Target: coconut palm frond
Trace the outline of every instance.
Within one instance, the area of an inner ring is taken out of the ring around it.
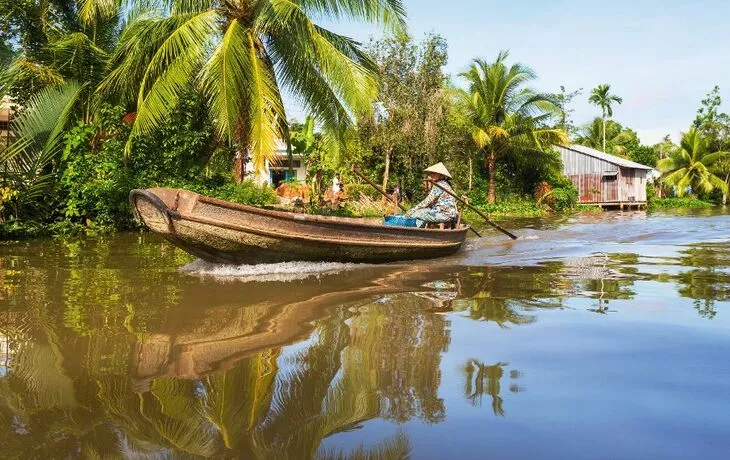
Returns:
[[[658,162],[657,166],[662,175],[662,180],[667,184],[675,187],[678,196],[683,196],[690,191],[708,194],[717,188],[726,193],[727,183],[715,174],[718,173],[717,166],[730,157],[727,151],[710,152],[708,141],[694,128],[682,134],[682,139],[678,150],[670,153],[669,158],[663,159]]]
[[[86,73],[93,68],[103,69],[109,57],[108,53],[97,45],[91,38],[84,33],[80,32],[76,32],[67,35],[52,43],[49,47],[50,51],[54,54],[54,59],[57,61],[56,68],[65,73],[75,75],[81,75]]]
[[[24,57],[20,57],[12,62],[9,66],[0,72],[0,94],[7,94],[10,88],[14,85],[19,83],[26,82],[32,87],[34,82],[44,86],[54,86],[62,84],[64,80],[63,76],[55,69],[53,68],[28,59]]]
[[[114,17],[115,17],[122,2],[121,0],[80,0],[79,5],[78,16],[81,22],[87,25],[91,25],[97,22]]]
[[[110,74],[100,86],[100,93],[118,95],[125,103],[136,99],[138,116],[130,140],[138,134],[152,132],[166,116],[182,88],[197,80],[211,107],[211,113],[220,135],[251,155],[255,169],[259,170],[276,154],[276,139],[288,140],[288,130],[281,95],[282,86],[301,101],[326,131],[339,133],[331,138],[344,141],[354,118],[368,112],[377,93],[375,66],[355,41],[327,30],[314,23],[313,17],[349,18],[397,28],[404,24],[404,12],[401,0],[277,0],[250,2],[215,2],[211,0],[161,0],[163,19],[141,17],[129,24],[122,36],[119,49],[111,59]],[[239,174],[243,173],[242,156],[236,159]]]
[[[264,170],[266,160],[272,160],[276,153],[276,140],[285,138],[280,121],[286,119],[281,97],[271,63],[263,59],[259,51],[261,44],[257,37],[240,25],[237,20],[233,20],[202,73],[202,84],[205,92],[211,103],[211,110],[220,135],[232,139],[240,138],[246,139],[257,171]]]
[[[275,6],[268,15],[262,17],[262,25],[272,33],[271,49],[272,57],[277,64],[277,71],[282,83],[313,114],[325,129],[332,131],[339,127],[340,134],[350,126],[355,115],[361,116],[369,113],[372,107],[371,103],[377,95],[376,65],[359,47],[357,43],[346,37],[334,33],[314,24],[303,10],[289,2],[275,2]],[[302,47],[302,43],[311,43],[310,47]],[[283,15],[287,21],[279,20]]]
[[[214,8],[218,0],[160,0],[171,12],[174,15],[183,14],[200,13]]]
[[[20,116],[13,121],[13,130],[18,137],[18,141],[1,154],[0,161],[13,163],[16,158],[28,167],[27,173],[36,173],[43,168],[54,158],[59,154],[62,147],[62,131],[66,125],[80,90],[81,86],[75,83],[67,83],[60,87],[54,87],[45,89],[31,99]]]
[[[210,33],[216,26],[217,14],[213,9],[200,14],[191,16],[165,39],[150,60],[140,83],[137,104],[137,114],[126,147],[128,151],[135,136],[151,133],[166,120],[176,105],[181,94],[190,87],[191,82],[201,66],[209,44]]]
[[[29,214],[33,212],[42,210],[42,200],[37,200],[53,185],[54,172],[51,163],[60,156],[63,147],[62,134],[82,87],[74,83],[67,83],[59,87],[46,88],[30,100],[25,110],[12,122],[12,129],[18,137],[11,146],[0,153],[0,162],[3,166],[3,175],[12,190],[17,191],[18,208]]]
[[[300,7],[310,15],[335,19],[350,18],[376,24],[383,24],[392,31],[405,28],[405,21],[406,11],[401,0],[299,0]]]

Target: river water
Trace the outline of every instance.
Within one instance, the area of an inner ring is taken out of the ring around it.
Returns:
[[[148,233],[81,239],[0,243],[0,458],[485,458],[726,459],[730,448],[730,214],[649,215],[636,212],[579,216],[557,221],[527,221],[511,224],[522,237],[514,243],[495,233],[484,239],[470,239],[460,254],[440,260],[375,266],[297,263],[242,267],[213,266],[196,260]]]

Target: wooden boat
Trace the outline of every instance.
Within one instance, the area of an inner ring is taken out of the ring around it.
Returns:
[[[130,201],[138,216],[150,230],[159,234],[175,245],[204,260],[217,263],[244,264],[307,261],[368,262],[375,263],[446,256],[459,250],[465,239],[468,227],[462,226],[456,229],[428,229],[392,227],[361,219],[308,215],[260,208],[228,202],[181,189],[153,188],[143,190],[137,189],[130,191]]]

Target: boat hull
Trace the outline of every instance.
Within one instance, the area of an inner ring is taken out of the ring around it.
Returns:
[[[175,245],[204,260],[217,263],[240,264],[269,263],[293,261],[324,261],[377,263],[404,260],[442,257],[458,251],[466,236],[467,228],[443,230],[390,227],[367,222],[361,219],[316,216],[268,210],[227,202],[179,189],[156,188],[130,191],[130,201],[137,215],[150,230],[159,234]]]

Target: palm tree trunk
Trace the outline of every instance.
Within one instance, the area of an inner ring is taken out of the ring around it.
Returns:
[[[489,179],[488,204],[495,204],[496,200],[495,186],[496,178],[496,169],[495,171],[496,156],[494,151],[490,151],[487,158]]]
[[[473,180],[473,162],[472,157],[473,156],[469,155],[468,160],[469,173],[468,182],[468,190],[470,191],[472,190]]]
[[[236,152],[234,163],[234,174],[235,182],[238,184],[242,183],[246,173],[245,168],[246,156],[243,151],[240,150]]]
[[[602,138],[603,152],[606,152],[606,115],[604,110],[602,118]]]
[[[385,162],[385,167],[384,171],[382,189],[387,192],[387,187],[389,178],[390,168],[391,156],[393,147],[389,147],[386,151]]]

